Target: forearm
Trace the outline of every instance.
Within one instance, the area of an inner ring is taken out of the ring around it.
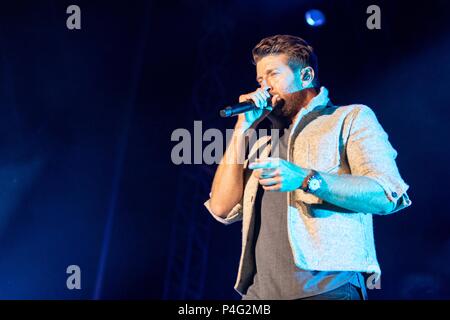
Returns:
[[[211,210],[218,216],[225,217],[228,212],[241,200],[243,194],[244,180],[244,165],[245,147],[246,143],[244,134],[238,130],[235,131],[224,155],[216,171],[212,185],[211,196]]]
[[[357,212],[371,213],[376,214],[386,214],[393,210],[395,204],[388,199],[382,187],[374,180],[368,177],[362,176],[343,175],[320,173],[322,180],[321,186],[315,193],[318,197],[327,202],[337,206]]]

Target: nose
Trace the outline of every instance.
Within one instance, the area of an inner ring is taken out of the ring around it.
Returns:
[[[265,79],[263,79],[260,83],[261,88],[263,88],[267,87],[267,83]]]
[[[270,93],[273,88],[272,87],[266,80],[263,80],[261,83],[261,88],[262,88],[269,92]]]
[[[268,88],[271,90],[267,91],[272,95],[274,94],[274,88],[270,81],[268,80],[264,80],[264,83],[267,89]]]

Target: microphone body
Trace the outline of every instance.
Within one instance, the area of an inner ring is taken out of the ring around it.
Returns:
[[[257,110],[258,108],[255,103],[251,100],[243,102],[233,105],[229,106],[224,109],[220,110],[220,116],[224,118],[229,117],[235,116],[239,114],[247,112],[253,110]],[[271,95],[267,100],[267,105],[271,107]]]
[[[226,117],[230,117],[253,110],[257,109],[256,104],[252,101],[248,101],[240,103],[230,106],[229,106],[222,110],[220,110],[220,116],[225,118]]]

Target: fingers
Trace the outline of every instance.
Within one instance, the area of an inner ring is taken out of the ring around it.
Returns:
[[[281,189],[282,179],[281,174],[280,176],[281,171],[279,166],[280,160],[279,158],[272,158],[268,158],[263,160],[257,159],[249,165],[250,169],[254,170],[254,174],[257,179],[262,186],[264,190],[271,191],[278,191]]]
[[[272,106],[276,106],[281,100],[281,97],[277,94],[273,96],[271,100],[271,102]]]
[[[254,94],[256,100],[254,100],[255,104],[259,107],[257,108],[264,108],[266,105],[266,103],[262,92],[261,92],[259,88]]]
[[[274,185],[268,186],[262,186],[265,191],[280,191],[281,189],[281,184],[279,183]]]
[[[281,177],[274,177],[276,178],[260,179],[259,182],[262,186],[273,186],[279,184],[281,184]]]
[[[264,108],[267,107],[267,100],[270,96],[271,95],[267,91],[262,88],[260,88],[256,90],[255,94],[258,98],[260,104],[259,105],[260,108]]]
[[[279,175],[279,170],[277,169],[259,169],[254,171],[254,174],[257,179],[263,179],[277,177],[275,176]]]
[[[239,96],[239,102],[244,102],[250,100],[252,100],[258,108],[263,109],[267,107],[267,100],[270,96],[269,92],[267,90],[269,87],[265,88],[259,88],[255,91],[251,93]]]
[[[263,160],[257,159],[253,162],[249,164],[249,169],[253,170],[256,169],[274,169],[279,167],[280,162],[278,158],[269,158],[271,157],[268,158]]]
[[[268,178],[272,178],[278,176],[280,173],[281,172],[277,169],[261,169],[262,171],[260,175],[260,178],[264,179]]]
[[[275,166],[272,162],[268,161],[264,162],[254,162],[249,164],[249,169],[253,170],[258,169],[268,169],[275,168]]]
[[[265,88],[261,88],[262,93],[263,91],[264,97],[267,101],[267,98],[270,98],[270,94],[269,92],[271,88],[267,86],[263,87]]]

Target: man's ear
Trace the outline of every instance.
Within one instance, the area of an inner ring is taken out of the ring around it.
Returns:
[[[311,67],[306,67],[301,70],[301,75],[302,87],[305,88],[310,87],[310,86],[313,81],[315,76],[314,69]]]

